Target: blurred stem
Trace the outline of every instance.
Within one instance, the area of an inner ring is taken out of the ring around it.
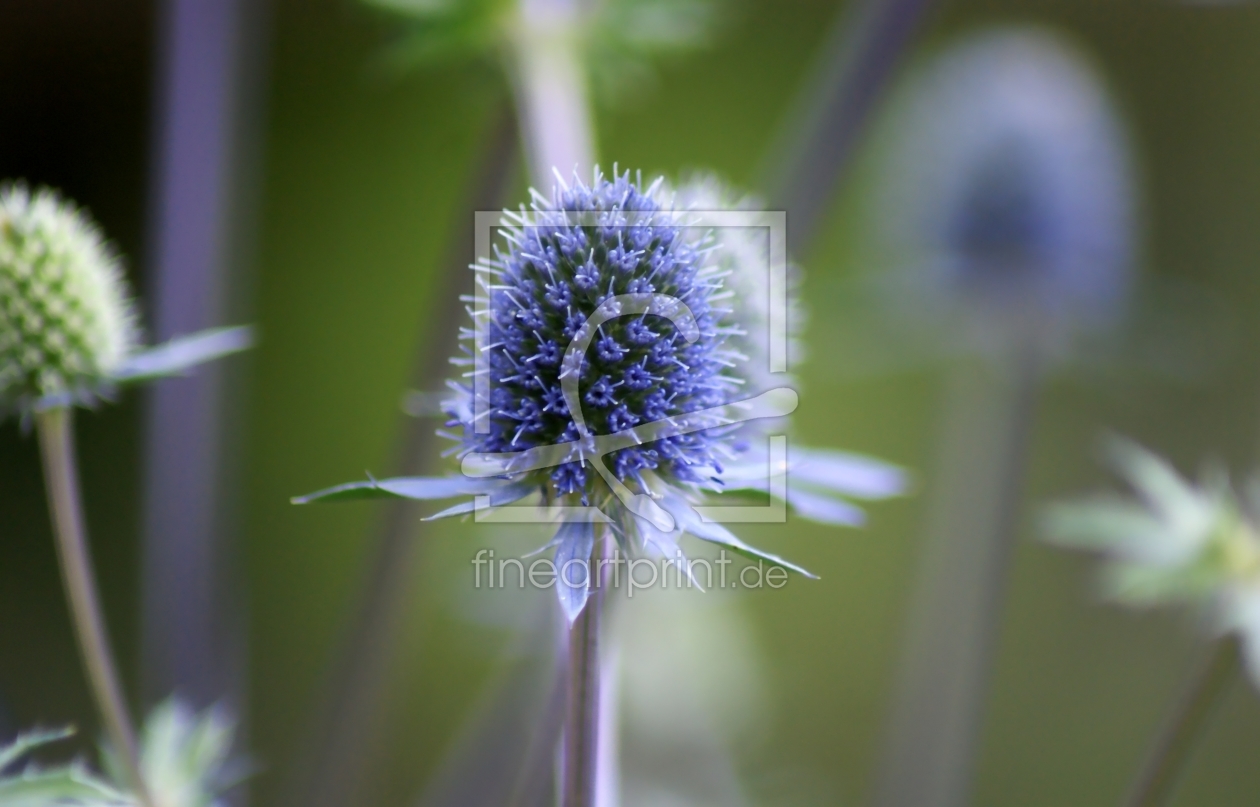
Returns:
[[[608,570],[606,561],[612,557],[614,539],[611,530],[605,527],[596,541],[591,557],[590,596],[583,610],[570,628],[569,650],[570,666],[566,727],[563,741],[564,751],[561,807],[595,807],[598,761],[599,763],[601,638],[605,593]]]
[[[71,409],[59,408],[40,413],[36,418],[47,492],[63,578],[80,648],[94,695],[108,734],[128,778],[128,784],[144,807],[153,807],[154,803],[142,778],[136,735],[126,706],[108,639],[93,574],[79,491]]]
[[[1124,802],[1125,807],[1157,807],[1167,802],[1213,708],[1232,681],[1239,666],[1239,641],[1231,636],[1214,641],[1197,667],[1158,733],[1139,774]]]
[[[787,125],[771,153],[772,166],[765,181],[773,206],[789,211],[788,252],[799,254],[808,246],[829,203],[834,198],[870,117],[933,0],[860,0],[846,5],[827,42],[813,78],[787,118]]]
[[[159,342],[239,318],[250,295],[257,203],[261,199],[262,114],[269,86],[265,68],[270,0],[159,0],[147,4],[156,16],[154,126],[151,133],[147,222],[146,301],[151,307],[153,338]],[[175,691],[198,708],[222,702],[241,715],[246,699],[246,621],[240,593],[238,530],[244,461],[245,396],[236,391],[245,379],[245,366],[205,366],[192,376],[162,380],[147,387],[144,408],[139,705],[159,703]]]
[[[949,381],[939,453],[933,477],[925,545],[910,611],[907,635],[893,696],[881,766],[877,774],[874,804],[878,807],[960,807],[967,805],[1004,599],[1041,376],[1041,363],[1034,345],[1029,344],[998,359],[956,369]]]
[[[521,602],[531,620],[503,649],[504,666],[495,683],[485,688],[473,713],[427,781],[419,798],[410,803],[415,807],[556,807],[556,753],[563,730],[567,692],[567,622],[562,633],[552,597],[534,597],[532,603]]]
[[[540,189],[551,185],[554,170],[567,180],[575,170],[584,177],[594,164],[593,126],[580,50],[581,7],[577,0],[520,0],[518,24],[514,28],[512,41],[514,93],[520,128],[528,156],[531,179]]]
[[[540,717],[524,744],[524,754],[509,803],[512,807],[549,807],[556,803],[555,759],[558,742],[562,736],[568,692],[568,671],[565,663],[568,659],[561,659],[552,676],[551,688],[543,705]]]
[[[599,732],[596,773],[596,807],[617,807],[620,803],[620,652],[615,642],[606,640],[601,655],[601,671],[599,707]]]

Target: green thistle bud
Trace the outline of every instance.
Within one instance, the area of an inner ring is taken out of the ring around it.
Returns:
[[[32,193],[22,183],[0,187],[0,409],[27,411],[52,404],[67,405],[95,398],[132,349],[136,339],[136,320],[117,257],[88,215],[50,189],[41,188]]]

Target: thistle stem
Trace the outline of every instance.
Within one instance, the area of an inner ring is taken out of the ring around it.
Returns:
[[[575,169],[582,174],[589,172],[594,162],[594,134],[584,71],[580,60],[579,35],[581,4],[576,0],[520,0],[520,17],[513,40],[514,66],[512,77],[522,136],[525,142],[531,178],[539,188],[550,187],[553,169],[568,178]]]
[[[1156,807],[1167,802],[1212,710],[1234,677],[1239,665],[1239,642],[1232,636],[1215,640],[1199,663],[1155,738],[1140,772],[1123,803],[1126,807]]]
[[[595,803],[599,751],[600,711],[600,643],[607,572],[607,559],[611,557],[613,539],[610,530],[604,529],[597,540],[591,557],[592,571],[589,577],[592,590],[585,606],[570,628],[569,645],[570,674],[566,724],[563,743],[564,751],[562,807],[592,807]]]
[[[876,807],[961,807],[968,804],[984,715],[987,687],[993,667],[1019,513],[1021,493],[1040,388],[1041,362],[1034,347],[1013,347],[1010,354],[985,365],[959,367],[950,378],[934,492],[901,664],[898,673],[873,800]]]
[[[40,413],[36,419],[50,509],[64,583],[80,648],[90,683],[108,734],[122,764],[130,786],[143,807],[154,807],[154,803],[142,778],[136,736],[126,705],[108,640],[94,579],[80,499],[70,409],[59,408]]]

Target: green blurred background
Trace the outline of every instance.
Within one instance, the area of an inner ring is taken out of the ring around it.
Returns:
[[[276,0],[271,19],[257,250],[245,283],[262,342],[248,363],[241,530],[249,637],[248,747],[261,766],[250,795],[256,804],[279,804],[294,780],[332,652],[348,621],[382,511],[370,504],[299,510],[287,497],[373,472],[388,473],[418,346],[439,342],[432,290],[492,128],[508,100],[496,65],[472,61],[398,74],[382,67],[380,55],[399,30],[392,21],[348,0]],[[1094,451],[1105,429],[1132,435],[1192,471],[1205,456],[1221,457],[1239,475],[1255,464],[1260,438],[1260,324],[1260,109],[1260,7],[1088,0],[948,2],[929,21],[916,53],[980,24],[1044,22],[1072,36],[1100,65],[1130,128],[1144,187],[1143,275],[1179,278],[1228,303],[1236,324],[1222,368],[1192,384],[1145,374],[1056,371],[1043,396],[978,775],[976,805],[1106,804],[1117,800],[1194,651],[1194,625],[1178,615],[1125,613],[1094,602],[1089,563],[1032,542],[1035,504],[1103,482]],[[919,543],[926,478],[917,496],[874,506],[868,529],[844,532],[793,520],[785,530],[756,530],[749,538],[818,572],[823,578],[742,596],[768,676],[769,712],[761,733],[737,749],[741,776],[760,804],[857,804],[868,792]],[[65,0],[9,0],[0,11],[0,175],[56,185],[89,207],[128,256],[142,255],[155,22],[153,3],[121,0],[102,6]],[[652,173],[709,168],[744,186],[754,183],[840,7],[835,2],[741,0],[723,7],[724,25],[712,48],[658,64],[655,81],[596,109],[600,160]],[[863,271],[861,235],[873,178],[861,157],[801,264],[815,328],[796,428],[806,442],[867,452],[919,470],[932,464],[944,368],[899,369],[859,378],[835,365],[825,322],[843,314],[845,279]],[[389,692],[389,738],[373,800],[398,805],[415,795],[496,666],[504,633],[463,620],[452,603],[450,579],[466,576],[477,539],[468,526],[452,524],[425,533],[409,620]],[[33,722],[94,724],[61,597],[32,438],[10,422],[0,427],[0,735]],[[81,418],[86,496],[101,583],[124,672],[136,676],[140,396],[130,392],[121,404]],[[1194,758],[1179,804],[1251,804],[1260,793],[1260,700],[1240,680]],[[143,290],[145,269],[132,261],[133,278]]]

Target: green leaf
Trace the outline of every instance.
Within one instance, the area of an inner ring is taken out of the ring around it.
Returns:
[[[214,807],[222,793],[240,780],[247,769],[232,760],[233,723],[221,709],[211,708],[199,713],[172,699],[155,708],[146,721],[141,739],[140,758],[141,773],[157,804],[167,807]],[[78,764],[42,769],[32,766],[15,775],[0,778],[0,807],[51,807],[55,805],[86,807],[136,807],[137,799]],[[69,730],[26,733],[0,751],[0,769],[9,765],[34,748],[69,735]],[[105,769],[116,782],[125,780],[116,755],[107,747],[101,750]]]
[[[15,776],[0,778],[0,807],[50,807],[54,805],[73,805],[77,807],[134,807],[136,801],[130,796],[112,787],[96,777],[78,764],[42,770],[31,768]]]
[[[48,807],[52,805],[77,805],[84,807],[134,806],[135,802],[126,794],[97,777],[80,764],[74,764],[43,769],[31,764],[19,773],[0,777],[0,807]],[[21,734],[10,744],[0,749],[0,771],[10,766],[34,749],[73,735],[73,728],[50,730],[34,730]]]
[[[184,374],[193,367],[252,347],[254,343],[253,328],[246,326],[211,329],[173,339],[165,343],[131,355],[113,375],[112,380],[118,383],[133,383],[150,379]]]
[[[503,42],[507,22],[513,10],[512,4],[503,0],[365,0],[367,5],[408,18],[411,22],[403,36],[383,53],[379,62],[382,67],[396,71],[442,63],[490,56]]]
[[[19,734],[13,742],[6,746],[0,748],[0,772],[24,756],[35,748],[73,736],[75,730],[71,727],[65,727],[60,729],[51,729],[45,730],[37,729]]]
[[[606,102],[614,100],[628,89],[648,84],[655,78],[651,62],[663,56],[676,56],[708,46],[731,17],[731,4],[707,0],[606,0],[595,4],[583,45],[585,65],[591,74],[595,95]]]

